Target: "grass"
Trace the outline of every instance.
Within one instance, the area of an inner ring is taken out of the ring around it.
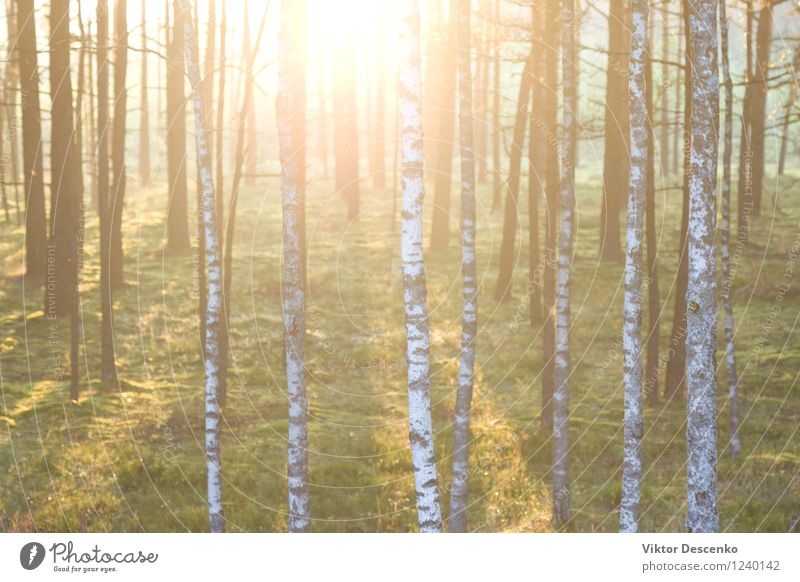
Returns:
[[[58,321],[53,331],[42,313],[42,290],[21,287],[23,231],[12,223],[0,224],[0,298],[2,394],[0,426],[0,525],[6,531],[206,531],[202,388],[194,257],[165,255],[163,184],[152,184],[149,192],[132,190],[125,217],[126,288],[115,296],[115,342],[122,386],[106,390],[99,385],[99,308],[96,222],[90,209],[82,297],[82,394],[79,403],[69,403],[66,380],[69,320]],[[399,231],[391,231],[392,194],[364,190],[361,221],[347,224],[343,204],[328,182],[311,187],[308,209],[309,279],[307,357],[310,416],[311,511],[313,531],[414,531],[416,516],[407,431],[403,316],[399,272]],[[797,264],[789,273],[788,253],[798,238],[798,188],[782,193],[782,214],[767,210],[755,221],[750,244],[744,249],[734,284],[744,455],[734,462],[727,451],[728,414],[723,357],[719,356],[719,508],[724,531],[786,531],[800,515],[800,401],[797,384],[800,356],[796,327],[800,304]],[[498,305],[493,299],[502,215],[490,213],[491,193],[479,192],[479,332],[471,453],[469,528],[478,531],[550,531],[550,434],[541,428],[541,330],[527,325],[527,244],[520,246],[512,300]],[[280,292],[281,223],[277,183],[271,180],[241,196],[235,252],[231,384],[223,437],[224,504],[228,531],[284,531],[286,526],[286,408]],[[622,460],[621,312],[623,295],[622,264],[597,264],[599,201],[596,177],[586,174],[579,186],[571,335],[570,460],[573,517],[565,529],[575,531],[616,531]],[[433,415],[444,513],[449,503],[451,431],[459,352],[461,296],[458,197],[454,195],[451,249],[426,255],[430,312]],[[685,513],[685,400],[646,410],[641,530],[682,532]],[[669,341],[681,193],[665,190],[659,202],[659,259],[664,320],[661,327],[662,347]],[[787,272],[791,285],[782,295],[778,287]]]

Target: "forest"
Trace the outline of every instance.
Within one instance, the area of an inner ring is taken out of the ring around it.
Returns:
[[[1,0],[0,48],[0,532],[800,532],[800,125],[800,3],[785,0]]]

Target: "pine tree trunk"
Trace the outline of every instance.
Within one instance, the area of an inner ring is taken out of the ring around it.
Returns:
[[[656,171],[655,130],[652,123],[647,124],[647,178],[645,198],[645,233],[647,249],[647,276],[646,285],[648,301],[648,326],[645,344],[646,360],[643,389],[646,405],[655,406],[659,401],[658,388],[661,308],[658,272],[658,254],[656,230]],[[655,119],[653,104],[655,96],[655,87],[653,82],[651,50],[652,46],[651,36],[648,34],[648,47],[645,58],[647,120]]]
[[[475,158],[473,146],[473,130],[471,52],[470,0],[460,0],[457,6],[458,28],[458,112],[461,156],[462,215],[461,220],[463,291],[463,313],[460,364],[455,412],[451,502],[450,507],[450,532],[465,532],[467,528],[467,499],[469,470],[468,457],[470,438],[470,417],[474,375],[475,353],[475,342],[477,334],[477,275],[475,245]]]
[[[352,221],[358,219],[360,194],[359,177],[358,114],[356,103],[356,52],[353,38],[340,38],[350,33],[337,30],[336,63],[334,97],[334,140],[335,162],[335,183],[336,189],[347,204],[348,209],[347,218]]]
[[[542,397],[541,415],[543,426],[549,430],[553,425],[553,396],[554,392],[555,336],[556,269],[558,260],[557,239],[557,218],[559,210],[560,170],[557,142],[558,130],[557,112],[558,108],[557,88],[558,84],[558,66],[560,38],[559,31],[559,0],[545,0],[545,24],[544,45],[546,49],[545,78],[545,91],[546,99],[543,105],[544,126],[547,135],[546,164],[546,229],[545,236],[543,298],[545,317],[543,333],[543,352]]]
[[[500,262],[495,297],[496,301],[504,301],[511,298],[511,287],[515,261],[515,245],[519,216],[518,208],[522,153],[523,153],[528,107],[531,97],[532,71],[534,55],[530,54],[527,58],[521,75],[518,102],[515,118],[509,165],[508,191],[505,204],[503,234],[500,252]]]
[[[148,90],[148,52],[147,39],[146,0],[142,0],[141,5],[141,24],[142,28],[141,65],[140,102],[140,120],[139,153],[138,160],[139,180],[141,184],[146,185],[149,183],[151,175],[150,156],[150,141],[149,132],[150,128]]]
[[[540,250],[539,199],[542,194],[542,182],[546,166],[546,145],[548,138],[545,132],[542,114],[546,97],[543,79],[546,62],[546,56],[543,41],[545,19],[543,9],[543,0],[537,0],[532,4],[533,40],[534,63],[533,63],[531,97],[531,113],[529,127],[528,161],[529,167],[528,196],[528,281],[527,295],[529,300],[529,321],[531,326],[538,326],[543,322],[541,305],[543,266]]]
[[[304,354],[305,316],[305,300],[302,231],[305,188],[305,56],[303,44],[305,40],[305,0],[289,0],[282,3],[279,48],[278,90],[276,108],[281,167],[281,186],[283,217],[283,301],[286,369],[289,405],[288,468],[289,498],[289,532],[307,532],[309,525],[309,502],[307,401]]]
[[[38,60],[36,45],[36,33],[33,0],[17,0],[18,19],[20,24],[17,52],[20,60],[20,89],[26,97],[26,106],[22,108],[23,152],[23,166],[25,201],[25,245],[26,277],[28,284],[35,285],[44,283],[46,272],[47,250],[47,223],[45,205],[41,118]]]
[[[206,381],[205,402],[206,455],[208,476],[208,504],[211,532],[224,532],[224,522],[221,491],[222,480],[220,442],[220,416],[217,398],[219,371],[219,332],[222,308],[222,277],[220,248],[216,220],[214,184],[208,145],[208,133],[199,64],[197,43],[187,0],[175,0],[176,36],[182,34],[187,76],[190,82],[194,112],[197,155],[200,171],[202,198],[202,212],[205,223],[205,241],[208,272],[208,302],[205,315],[206,323],[205,345],[206,349],[205,370]]]
[[[493,196],[492,213],[499,209],[501,204],[501,136],[502,130],[500,122],[502,102],[501,79],[502,67],[500,30],[502,29],[500,21],[501,15],[501,0],[494,0],[494,20],[492,30],[492,56],[493,60],[492,99],[492,158]]]
[[[55,265],[53,276],[48,272],[47,291],[45,299],[45,313],[49,318],[70,314],[76,297],[75,289],[77,268],[75,253],[77,249],[77,223],[79,208],[79,188],[77,146],[74,140],[73,90],[71,80],[69,18],[69,0],[52,0],[50,8],[50,81],[52,102],[51,145],[52,164],[51,168],[52,182],[51,190],[50,245],[48,252],[48,261]]]
[[[452,15],[446,25],[445,45],[441,48],[442,57],[441,82],[438,118],[439,122],[436,162],[434,172],[434,195],[431,228],[430,250],[443,250],[449,246],[450,232],[449,228],[452,163],[456,111],[455,113],[457,65],[458,55],[454,48],[457,25]]]
[[[670,85],[670,66],[668,62],[670,58],[670,40],[671,36],[669,11],[672,3],[668,0],[663,0],[661,12],[661,61],[661,77],[660,90],[661,122],[659,130],[660,172],[668,176],[670,167],[670,126],[672,121],[670,113],[668,89]],[[652,50],[654,50],[654,44],[651,39],[650,44]]]
[[[112,316],[112,306],[113,296],[110,265],[111,256],[110,243],[111,234],[109,157],[109,106],[108,7],[107,0],[98,0],[96,17],[97,23],[97,76],[98,98],[97,116],[98,142],[97,164],[98,168],[98,212],[100,227],[100,283],[101,305],[101,382],[104,387],[114,387],[117,383],[117,372],[115,360]]]
[[[675,299],[670,343],[666,355],[665,398],[669,401],[682,392],[686,382],[686,355],[687,309],[688,263],[688,231],[690,196],[690,184],[691,176],[689,139],[691,130],[692,102],[693,89],[691,71],[692,63],[692,45],[689,37],[690,29],[688,22],[688,0],[682,2],[684,41],[684,60],[686,69],[684,73],[684,115],[683,132],[684,136],[683,167],[683,198],[679,245],[679,262],[675,282]]]
[[[626,254],[623,322],[624,384],[624,452],[620,518],[620,532],[638,532],[638,524],[642,470],[643,405],[642,400],[642,301],[645,288],[644,283],[643,247],[644,239],[644,211],[648,177],[649,134],[651,121],[646,103],[646,75],[648,39],[648,0],[632,0],[631,49],[629,63],[629,96],[630,168],[628,206],[626,228]]]
[[[441,515],[432,425],[429,365],[429,334],[423,252],[423,202],[424,198],[420,34],[419,0],[411,0],[400,5],[401,29],[399,54],[400,62],[400,109],[402,113],[403,179],[402,246],[401,250],[407,343],[409,433],[414,472],[419,526],[420,532],[442,532]]]
[[[171,253],[184,253],[190,249],[190,242],[188,224],[188,197],[186,159],[186,124],[184,78],[184,62],[182,56],[184,49],[184,41],[179,29],[175,27],[167,44],[166,100],[167,112],[167,157],[169,198],[167,222],[167,247]],[[166,29],[169,37],[170,26],[167,20]]]
[[[688,498],[687,530],[691,532],[715,532],[719,530],[716,489],[716,318],[716,285],[715,252],[716,208],[715,202],[718,144],[719,87],[717,54],[718,50],[716,21],[717,17],[716,2],[688,2],[691,55],[692,97],[690,161],[690,196],[688,242],[687,334],[686,338],[688,410],[687,431],[688,460],[687,464]]]
[[[730,455],[735,459],[741,454],[741,446],[739,434],[739,410],[737,389],[738,381],[736,366],[733,311],[731,292],[732,284],[730,249],[730,231],[731,175],[733,108],[733,84],[730,72],[728,37],[728,21],[726,13],[726,0],[719,0],[719,11],[721,46],[722,74],[725,90],[724,136],[723,169],[721,193],[720,238],[720,250],[722,274],[722,293],[724,312],[725,347],[730,413]]]
[[[627,53],[629,45],[627,0],[611,0],[608,23],[609,39],[605,118],[605,135],[603,185],[603,202],[601,208],[600,235],[600,250],[599,255],[601,260],[618,261],[622,259],[619,217],[627,186],[628,164],[628,157],[619,153],[628,149],[628,118],[626,98],[626,89]]]
[[[574,187],[577,126],[575,116],[575,108],[577,101],[576,73],[577,69],[574,32],[575,18],[574,0],[562,0],[561,17],[562,47],[563,122],[560,198],[561,202],[561,220],[558,241],[558,259],[556,313],[556,328],[553,407],[553,519],[555,526],[564,525],[571,518],[568,464],[569,441],[568,432],[570,294],[573,231],[574,227],[575,192]]]
[[[126,185],[125,140],[127,109],[127,92],[126,85],[128,38],[127,21],[127,0],[115,0],[115,48],[114,71],[114,120],[112,132],[112,166],[113,170],[112,193],[110,201],[111,225],[111,253],[110,264],[111,284],[113,289],[121,289],[124,285],[124,258],[122,242],[122,218]]]

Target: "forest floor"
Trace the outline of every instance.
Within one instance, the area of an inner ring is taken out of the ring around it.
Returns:
[[[99,385],[99,275],[96,219],[89,208],[82,299],[81,399],[68,402],[68,320],[50,322],[42,315],[43,291],[21,286],[23,230],[13,223],[0,223],[0,360],[2,399],[0,414],[0,528],[7,531],[206,531],[207,527],[203,441],[203,380],[199,340],[194,253],[173,257],[164,252],[164,184],[155,183],[148,192],[132,187],[125,213],[126,288],[115,295],[114,327],[121,386],[107,389]],[[398,230],[391,231],[392,194],[363,189],[361,220],[348,224],[342,199],[324,182],[311,187],[307,215],[309,282],[306,351],[310,408],[310,463],[312,530],[317,531],[414,531],[416,515],[407,431],[404,337]],[[789,261],[800,245],[800,188],[786,181],[778,213],[767,198],[736,270],[734,289],[743,455],[732,461],[727,444],[729,412],[721,326],[719,336],[719,509],[723,531],[787,531],[800,516],[800,389],[797,383],[800,370],[800,266]],[[491,192],[483,185],[478,207],[479,329],[470,457],[469,529],[477,531],[550,531],[551,434],[540,427],[542,330],[528,324],[527,230],[517,232],[518,259],[512,300],[499,304],[493,300],[503,213],[490,214]],[[286,527],[286,418],[280,283],[281,223],[277,181],[248,186],[241,197],[235,248],[230,388],[223,433],[224,508],[228,531],[283,531]],[[599,190],[597,176],[585,175],[579,187],[572,302],[570,401],[570,469],[573,517],[565,528],[574,531],[617,531],[621,476],[623,395],[621,351],[623,264],[598,263]],[[449,507],[451,436],[461,328],[459,198],[454,187],[450,250],[425,253],[430,316],[433,414],[443,512]],[[646,410],[641,531],[682,531],[686,507],[685,397]],[[671,328],[680,217],[680,191],[660,191],[658,246],[662,305],[661,346],[666,348]],[[430,218],[432,187],[425,204]]]

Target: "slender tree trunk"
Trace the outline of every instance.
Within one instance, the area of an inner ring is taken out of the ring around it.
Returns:
[[[377,75],[377,83],[375,99],[375,107],[373,137],[371,150],[373,185],[380,190],[386,190],[385,146],[386,142],[386,69],[387,65],[386,32],[386,14],[380,14],[381,35],[379,41]]]
[[[113,296],[110,265],[111,257],[110,241],[111,237],[111,224],[109,186],[110,179],[109,170],[109,143],[108,134],[110,126],[109,117],[108,4],[107,0],[98,0],[96,17],[97,23],[97,70],[98,104],[97,110],[98,120],[98,150],[97,154],[98,176],[98,212],[100,227],[100,283],[101,305],[101,382],[104,387],[116,386],[118,378],[115,357],[113,333],[113,315],[112,308]]]
[[[623,255],[620,242],[620,231],[619,216],[627,187],[628,165],[628,156],[620,154],[628,150],[628,118],[626,98],[626,77],[629,41],[627,0],[611,0],[608,23],[609,39],[605,118],[605,137],[603,183],[603,202],[601,208],[600,233],[600,250],[599,255],[601,260],[620,261]]]
[[[553,399],[554,389],[555,335],[556,269],[558,261],[557,238],[557,217],[559,209],[560,172],[559,153],[557,145],[558,125],[557,115],[558,107],[557,89],[558,85],[558,65],[560,40],[559,29],[559,7],[558,0],[545,0],[545,30],[544,39],[546,50],[545,91],[546,99],[543,105],[544,122],[547,139],[546,155],[547,159],[545,201],[546,199],[546,228],[545,237],[543,298],[545,317],[543,333],[543,351],[542,400],[541,413],[543,426],[548,429],[553,427]]]
[[[509,168],[508,190],[505,205],[503,234],[500,252],[500,262],[495,297],[496,301],[504,301],[510,299],[512,294],[511,288],[515,259],[515,243],[519,217],[518,205],[522,155],[524,148],[525,131],[528,114],[528,104],[531,98],[532,71],[534,55],[530,54],[527,58],[521,76],[518,103],[512,141]]]
[[[216,222],[214,184],[208,145],[208,133],[199,64],[197,43],[190,14],[188,0],[176,0],[175,5],[176,35],[182,34],[187,74],[190,82],[194,111],[197,155],[201,169],[202,211],[205,221],[205,244],[207,251],[208,283],[208,301],[206,313],[206,333],[205,344],[207,356],[205,363],[206,388],[205,403],[206,454],[208,475],[208,503],[211,532],[224,532],[224,522],[221,491],[220,415],[217,400],[219,369],[218,355],[219,347],[218,342],[222,308],[222,276],[220,247]]]
[[[688,301],[686,349],[687,353],[687,385],[688,397],[687,450],[688,510],[686,525],[688,532],[715,532],[719,530],[716,488],[716,325],[716,281],[715,258],[716,206],[715,200],[717,171],[719,99],[717,23],[717,2],[690,2],[688,3],[691,55],[692,97],[690,175]]]
[[[429,364],[429,334],[423,252],[423,201],[424,197],[420,35],[420,13],[418,0],[401,3],[400,68],[400,109],[402,113],[403,171],[402,251],[401,255],[407,340],[409,433],[414,471],[419,525],[420,532],[442,532],[442,523],[432,425]]]
[[[20,61],[20,86],[26,105],[22,110],[23,148],[23,167],[25,195],[25,245],[26,277],[29,283],[34,285],[43,283],[46,275],[47,247],[47,224],[45,207],[41,115],[39,85],[38,60],[36,46],[36,33],[33,0],[17,0],[17,11],[19,23],[19,37],[17,51]]]
[[[337,30],[336,52],[337,56],[334,93],[334,137],[336,189],[348,205],[348,220],[357,220],[359,213],[359,200],[360,196],[359,177],[358,114],[356,103],[356,79],[355,75],[356,63],[355,39],[347,32]]]
[[[658,254],[656,230],[656,173],[655,130],[652,121],[655,117],[653,107],[655,95],[655,87],[653,82],[651,50],[653,43],[648,35],[648,47],[645,57],[647,123],[647,179],[645,197],[645,225],[647,252],[647,270],[648,324],[645,344],[646,360],[643,391],[647,405],[654,406],[658,403],[658,388],[661,310],[658,271]]]
[[[528,262],[529,272],[527,293],[529,300],[529,319],[531,327],[542,324],[542,309],[541,305],[543,266],[540,254],[539,198],[542,194],[542,181],[546,165],[546,145],[548,138],[545,132],[542,114],[546,98],[543,77],[546,65],[546,54],[543,42],[545,31],[544,0],[536,0],[532,5],[533,40],[533,63],[531,97],[531,112],[529,128],[528,162],[529,166],[528,197]]]
[[[726,13],[726,0],[719,0],[719,9],[722,73],[725,91],[723,170],[721,194],[720,241],[722,276],[722,294],[724,311],[725,347],[730,413],[730,455],[735,459],[741,454],[741,446],[739,434],[739,412],[737,388],[738,382],[735,353],[733,309],[731,296],[732,280],[730,252],[730,226],[731,174],[733,110],[733,84],[730,71],[728,40],[728,21]]]
[[[97,183],[97,141],[96,110],[95,102],[96,98],[94,77],[96,68],[96,51],[88,50],[88,98],[87,102],[88,108],[88,134],[87,145],[89,153],[91,181],[91,187],[90,198],[92,206],[96,212],[97,208],[98,185]],[[92,31],[92,24],[90,21],[87,26],[89,39],[93,38]]]
[[[574,187],[577,126],[575,116],[575,108],[577,101],[576,74],[577,68],[574,31],[575,21],[574,0],[562,0],[561,17],[562,47],[563,124],[560,199],[561,197],[561,221],[558,239],[558,259],[556,317],[556,344],[554,374],[553,415],[553,521],[556,526],[564,525],[570,518],[570,497],[568,467],[569,438],[568,433],[570,291],[571,287],[572,246],[574,225],[575,193]]]
[[[278,92],[276,106],[281,167],[281,185],[283,216],[283,299],[286,368],[289,404],[288,471],[289,493],[289,532],[307,532],[309,525],[309,503],[307,401],[304,354],[305,312],[303,245],[301,241],[305,190],[305,27],[305,0],[290,0],[282,3],[279,48]]]
[[[675,127],[672,134],[671,175],[678,175],[679,161],[685,160],[685,153],[682,148],[683,140],[683,134],[682,125],[680,120],[681,104],[685,99],[682,95],[682,90],[685,89],[685,79],[681,76],[686,74],[683,67],[676,67],[675,80],[674,105],[673,122]],[[684,44],[685,34],[684,18],[678,17],[678,32],[676,56],[676,62],[680,62],[682,57],[685,63],[685,48]]]
[[[686,69],[684,73],[684,121],[683,125],[684,143],[683,162],[684,166],[683,179],[683,199],[679,246],[679,261],[675,284],[675,299],[670,343],[666,355],[667,361],[664,393],[668,401],[682,392],[686,382],[687,289],[688,283],[688,233],[691,175],[691,153],[690,149],[693,87],[693,81],[691,72],[693,47],[689,36],[690,32],[688,21],[688,4],[690,0],[683,0],[684,59]]]
[[[753,215],[758,216],[761,208],[765,165],[765,149],[768,79],[769,78],[773,20],[775,9],[770,2],[765,2],[759,14],[757,36],[756,58],[752,90],[751,94],[752,98],[750,134],[751,144],[751,173],[750,180],[752,184]]]
[[[467,528],[467,499],[469,468],[468,459],[470,436],[470,415],[474,376],[475,344],[477,333],[477,274],[475,250],[475,161],[473,139],[470,0],[460,0],[457,6],[458,28],[458,106],[461,159],[462,213],[461,222],[463,290],[463,314],[460,363],[454,425],[454,446],[452,476],[453,484],[451,495],[450,532],[465,532]]]
[[[745,72],[745,94],[742,102],[741,129],[738,174],[737,203],[737,241],[743,245],[747,243],[750,219],[753,213],[754,203],[752,180],[753,155],[752,146],[752,128],[753,94],[755,90],[753,63],[753,11],[752,0],[745,0],[745,43],[746,49]]]
[[[453,145],[455,129],[455,114],[457,64],[458,56],[454,46],[457,27],[452,13],[446,25],[445,45],[441,50],[443,63],[440,73],[442,77],[440,89],[441,95],[439,102],[439,125],[436,162],[434,173],[434,196],[431,226],[431,250],[443,250],[449,246],[450,197],[452,184],[451,176],[452,170]]]
[[[671,0],[662,0],[661,23],[662,27],[661,34],[661,82],[659,87],[661,112],[659,134],[660,172],[668,175],[670,167],[670,126],[672,121],[670,113],[668,89],[670,82],[670,66],[668,62],[670,58],[670,43],[671,33],[669,28],[670,24],[669,12],[672,4]],[[654,41],[650,40],[651,51],[654,51]]]
[[[216,197],[217,223],[220,230],[220,241],[222,237],[224,218],[224,157],[225,97],[227,71],[226,48],[227,25],[226,2],[222,2],[219,36],[219,55],[218,66],[219,70],[218,99],[216,113],[216,146],[215,150],[216,158]]]
[[[110,201],[111,225],[111,255],[110,262],[111,284],[113,289],[120,289],[124,287],[124,258],[122,240],[122,218],[126,185],[125,142],[127,107],[127,95],[126,82],[128,41],[127,18],[127,0],[115,0],[115,49],[114,72],[114,120],[112,132],[112,165],[113,171],[112,196]]]
[[[493,81],[492,94],[492,160],[493,194],[492,212],[498,211],[501,204],[501,137],[502,129],[500,123],[500,118],[502,103],[501,80],[502,67],[500,30],[502,29],[500,21],[501,15],[501,0],[494,0],[494,18],[492,34]]]
[[[140,125],[138,167],[140,184],[148,185],[151,177],[150,154],[150,141],[149,132],[150,128],[148,90],[148,56],[146,8],[147,0],[142,0],[141,5],[141,72],[140,95]]]
[[[183,35],[174,31],[167,43],[166,103],[167,107],[167,156],[169,195],[167,223],[167,248],[174,253],[184,253],[190,249],[190,242],[188,224],[188,196],[186,166],[186,123],[184,82]],[[169,38],[170,25],[167,20],[166,29]]]
[[[202,83],[204,98],[207,108],[206,113],[209,130],[212,135],[218,128],[214,128],[214,118],[213,95],[215,66],[216,38],[216,8],[217,0],[209,0],[208,5],[207,38],[206,36],[205,55]],[[209,150],[211,159],[215,160],[214,144],[212,139]]]
[[[255,104],[252,100],[247,111],[247,173],[247,183],[252,184],[257,171],[259,148],[256,129],[257,125],[255,108]],[[245,0],[245,16],[244,37],[244,55],[245,61],[248,61],[253,50],[251,40],[250,25],[247,13],[249,9],[249,0]]]
[[[648,0],[632,0],[631,49],[629,63],[629,92],[630,166],[629,189],[626,231],[626,254],[623,323],[624,379],[624,452],[620,518],[620,532],[638,532],[638,525],[642,471],[643,404],[641,323],[642,323],[642,300],[645,288],[643,257],[645,200],[648,177],[649,133],[652,120],[648,117],[646,76],[648,40]]]
[[[52,104],[51,141],[52,173],[50,232],[51,239],[47,262],[55,266],[52,278],[49,272],[45,308],[45,312],[49,317],[69,314],[75,297],[74,288],[76,267],[73,255],[76,247],[76,237],[79,184],[76,145],[74,139],[72,88],[70,70],[69,0],[52,0],[50,10],[50,73]]]

